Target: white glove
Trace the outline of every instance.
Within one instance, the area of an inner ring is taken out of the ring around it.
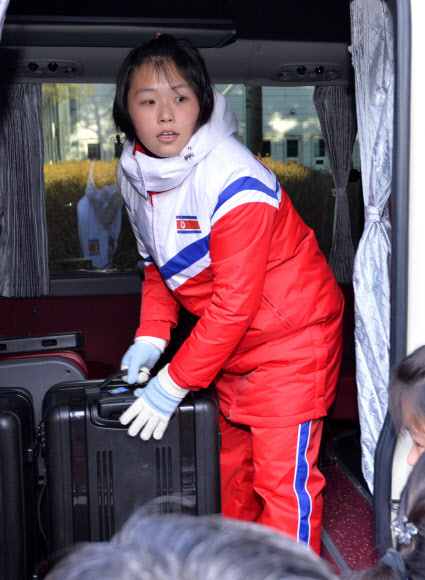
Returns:
[[[171,416],[181,401],[189,391],[178,386],[170,377],[167,369],[167,365],[143,388],[137,389],[134,393],[138,398],[123,414],[119,419],[122,425],[126,425],[132,421],[127,433],[134,437],[141,430],[140,436],[142,440],[148,440],[153,434],[153,438],[158,440],[162,438]]]
[[[128,369],[128,375],[124,376],[123,380],[129,384],[140,383],[144,383],[148,381],[150,376],[150,371],[159,359],[164,349],[166,341],[162,339],[151,339],[156,341],[158,346],[153,344],[147,340],[140,339],[136,339],[133,345],[127,351],[124,355],[121,362],[121,370]]]

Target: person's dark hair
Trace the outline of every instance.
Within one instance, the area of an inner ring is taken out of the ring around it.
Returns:
[[[135,512],[121,530],[114,536],[109,544],[90,544],[78,548],[54,567],[45,580],[90,580],[98,577],[107,580],[188,580],[265,580],[337,580],[326,562],[320,558],[304,544],[297,544],[294,540],[263,525],[214,516],[195,516],[176,513],[166,514],[153,512],[151,506],[144,506]]]
[[[127,138],[133,141],[137,138],[128,111],[127,97],[133,73],[143,65],[148,64],[154,67],[157,72],[169,77],[170,71],[174,68],[185,79],[196,95],[200,109],[199,116],[195,128],[195,132],[210,119],[214,106],[214,96],[213,87],[204,62],[198,50],[187,41],[178,39],[166,34],[161,34],[156,38],[133,49],[124,60],[119,71],[116,88],[116,93],[113,106],[113,119],[118,130],[124,132]]]
[[[400,532],[395,533],[397,553],[392,549],[388,550],[381,560],[379,566],[354,574],[351,580],[406,580],[425,580],[425,454],[421,454],[410,475],[401,495],[400,504],[397,516],[397,521],[400,531],[404,533],[407,529],[409,533],[406,543],[401,542]],[[412,534],[412,528],[407,526],[413,526],[416,531]],[[403,521],[403,516],[407,517]],[[399,573],[394,572],[398,569]]]
[[[399,576],[394,572],[388,566],[380,564],[371,568],[355,572],[350,576],[350,580],[400,580]]]
[[[412,538],[411,543],[405,545],[401,544],[397,547],[405,561],[412,580],[425,580],[425,454],[421,454],[410,475],[401,497],[400,503],[399,518],[403,515],[402,511],[406,512],[407,520],[415,526],[418,531]]]
[[[421,429],[425,429],[425,346],[421,346],[409,355],[403,358],[394,371],[389,384],[389,410],[398,434],[405,427],[403,414],[404,410],[404,402],[409,401],[409,410],[414,410],[413,422]]]

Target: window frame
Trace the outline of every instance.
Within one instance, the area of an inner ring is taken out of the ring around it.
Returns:
[[[119,273],[102,273],[79,275],[50,276],[50,291],[49,295],[58,297],[73,296],[112,295],[140,294],[142,284],[144,277],[143,271],[139,272]]]

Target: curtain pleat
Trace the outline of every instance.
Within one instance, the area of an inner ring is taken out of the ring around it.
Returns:
[[[345,86],[324,86],[322,87],[315,87],[313,99],[321,126],[327,153],[336,188],[333,192],[335,196],[335,218],[333,242],[329,259],[329,263],[339,283],[348,283],[352,281],[354,258],[354,249],[352,241],[350,216],[346,189],[351,167],[354,142],[357,132],[357,126],[354,93],[351,87]]]
[[[0,239],[0,295],[10,297],[29,297],[49,294],[48,253],[45,205],[44,166],[44,146],[42,126],[42,97],[40,84],[15,84],[0,87],[0,194],[1,198],[0,207],[1,224]]]
[[[363,476],[373,492],[374,458],[377,441],[386,416],[390,362],[390,288],[391,266],[391,226],[388,206],[391,192],[393,140],[394,85],[394,27],[390,7],[382,0],[351,0],[352,57],[355,75],[357,116],[358,120],[364,204],[365,208],[365,225],[355,258],[353,282],[355,297],[355,320],[356,374],[361,432],[362,462]]]
[[[2,30],[6,14],[7,9],[9,4],[9,0],[0,0],[0,39],[1,41]]]

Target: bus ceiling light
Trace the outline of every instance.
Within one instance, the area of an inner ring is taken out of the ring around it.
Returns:
[[[48,59],[35,61],[31,60],[19,60],[13,65],[12,72],[18,77],[28,77],[49,78],[53,79],[58,78],[68,78],[84,75],[84,69],[80,62],[67,60],[65,61]]]
[[[276,69],[271,77],[271,80],[285,82],[302,82],[304,83],[308,81],[321,82],[327,82],[341,78],[343,75],[343,65],[336,63],[329,63],[307,62],[303,64],[293,63],[282,64]]]
[[[69,78],[76,76],[79,74],[78,68],[74,66],[67,66],[63,68],[62,67],[62,71],[63,75]]]

